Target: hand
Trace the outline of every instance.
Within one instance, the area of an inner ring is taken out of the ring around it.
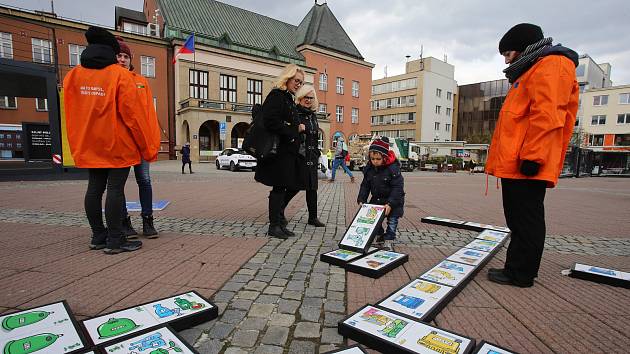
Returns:
[[[523,160],[521,164],[520,171],[523,175],[530,177],[537,175],[539,171],[540,166],[541,165],[537,163],[532,161],[527,160]]]
[[[306,129],[304,124],[299,124],[298,126],[298,130],[300,133],[305,131],[305,129]]]
[[[361,208],[363,204],[363,203],[359,201],[357,201],[358,204]]]
[[[389,204],[385,204],[385,216],[388,216],[391,212],[391,206]]]

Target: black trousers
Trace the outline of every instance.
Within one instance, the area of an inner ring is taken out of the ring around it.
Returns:
[[[182,173],[184,173],[184,169],[186,165],[187,164],[188,164],[189,170],[189,172],[192,172],[191,162],[183,162],[182,165]]]
[[[543,252],[546,233],[544,210],[544,200],[546,192],[546,181],[530,180],[508,179],[501,179],[504,214],[507,224],[512,233],[505,264],[506,274],[519,281],[528,282],[537,277]]]
[[[270,226],[278,225],[280,221],[280,216],[284,207],[285,198],[287,191],[287,187],[282,187],[274,186],[270,192],[269,197],[269,208],[268,206],[269,214],[269,220]]]
[[[106,188],[107,194],[105,204],[105,217],[107,225],[107,242],[108,246],[118,247],[122,233],[122,225],[124,194],[124,188],[130,171],[130,167],[124,168],[95,168],[89,169],[89,179],[84,201],[84,207],[93,235],[102,235],[106,232],[102,217],[102,198]]]
[[[306,192],[306,198],[307,206],[309,214],[309,219],[312,220],[317,218],[317,189],[308,189],[304,192]],[[284,206],[283,204],[282,213],[284,210],[293,197],[300,192],[297,190],[288,190],[285,195]]]

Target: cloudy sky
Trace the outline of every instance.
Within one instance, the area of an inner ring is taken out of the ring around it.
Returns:
[[[588,54],[597,62],[608,62],[612,64],[612,80],[615,85],[630,84],[630,41],[626,38],[629,26],[626,16],[630,13],[630,1],[626,0],[527,0],[514,1],[482,0],[386,0],[329,0],[328,5],[336,16],[366,60],[376,64],[372,74],[375,79],[383,77],[385,65],[389,76],[403,73],[407,54],[413,59],[419,57],[422,45],[424,55],[443,59],[446,53],[448,62],[454,65],[456,80],[461,84],[503,78],[502,70],[505,66],[497,48],[499,39],[512,25],[522,22],[531,22],[541,26],[546,35],[582,54]],[[114,5],[141,10],[143,0],[55,0],[55,11],[62,16],[109,26],[114,24]],[[297,25],[313,5],[314,0],[221,0],[227,3]],[[4,4],[35,10],[50,9],[50,0],[0,0]]]

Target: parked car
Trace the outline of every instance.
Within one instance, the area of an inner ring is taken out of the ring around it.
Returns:
[[[215,163],[217,169],[228,168],[232,171],[237,171],[241,169],[248,169],[255,170],[257,163],[256,158],[250,155],[242,149],[233,148],[229,148],[222,151],[217,158]]]

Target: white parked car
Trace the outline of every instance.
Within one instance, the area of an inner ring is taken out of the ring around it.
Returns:
[[[217,169],[228,168],[232,171],[237,171],[240,169],[250,169],[255,170],[257,163],[256,158],[250,155],[242,149],[232,148],[228,148],[221,152],[217,158],[215,163]]]

